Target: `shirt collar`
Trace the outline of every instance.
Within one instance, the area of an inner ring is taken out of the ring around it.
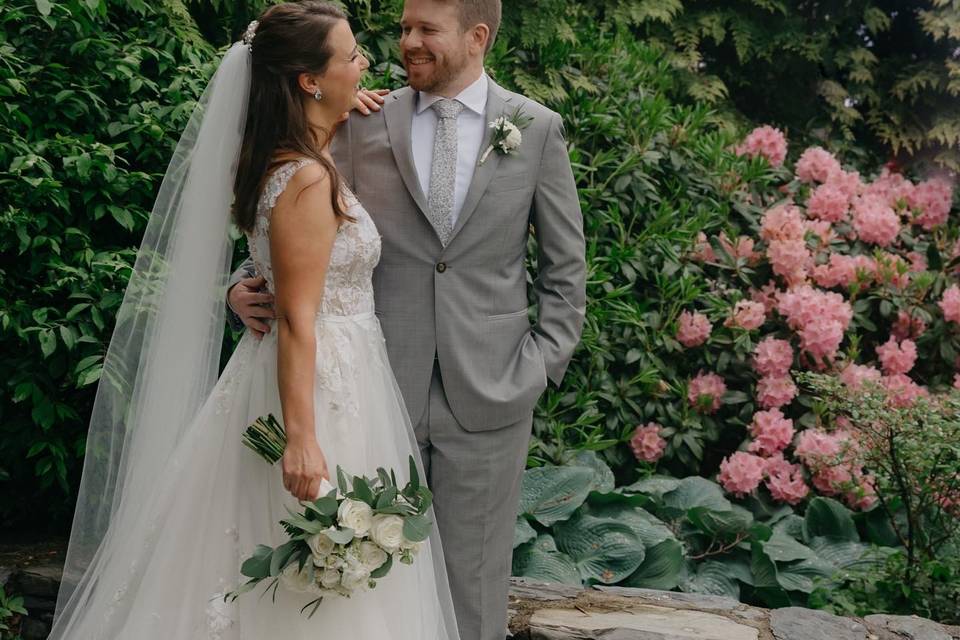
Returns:
[[[477,80],[466,88],[454,98],[463,104],[465,108],[481,116],[485,113],[487,97],[489,86],[487,73],[483,72]],[[419,90],[416,111],[418,115],[422,113],[434,103],[444,98],[442,97]]]

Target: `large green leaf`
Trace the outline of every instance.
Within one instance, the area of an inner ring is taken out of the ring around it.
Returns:
[[[809,594],[815,587],[815,580],[822,578],[830,578],[836,571],[835,567],[827,561],[817,558],[813,558],[796,562],[783,564],[778,567],[778,581],[781,587],[789,591],[798,591]]]
[[[686,592],[724,596],[736,600],[740,599],[740,589],[739,584],[729,573],[724,564],[715,560],[705,560],[696,566],[696,572],[685,581],[680,584],[680,588]]]
[[[666,590],[670,590],[678,586],[681,577],[684,564],[684,548],[680,542],[672,538],[664,540],[655,546],[646,548],[645,557],[643,561],[636,571],[620,583],[622,586]]]
[[[825,537],[812,538],[809,546],[817,555],[819,559],[826,562],[839,569],[868,569],[875,568],[885,560],[890,554],[897,553],[896,549],[884,547],[873,547],[864,543],[839,540]]]
[[[787,606],[791,604],[789,596],[779,582],[776,564],[764,551],[758,543],[751,547],[751,568],[754,580],[754,594],[769,607],[773,608]]]
[[[599,518],[607,518],[621,522],[629,526],[646,548],[654,546],[666,540],[675,538],[673,531],[662,521],[641,507],[637,507],[624,504],[608,504],[602,505],[588,504],[583,511]]]
[[[533,540],[537,537],[537,533],[526,518],[522,516],[518,516],[515,526],[514,544],[513,545],[514,548]]]
[[[804,518],[795,514],[791,514],[780,520],[773,525],[774,532],[779,532],[795,539],[800,540],[806,540],[804,533]]]
[[[512,575],[527,577],[550,582],[556,582],[578,586],[582,584],[580,575],[576,565],[566,554],[559,552],[553,539],[549,534],[542,534],[535,541],[524,544],[514,550],[512,564],[513,568]]]
[[[689,510],[687,515],[690,521],[697,529],[711,537],[724,538],[730,538],[748,530],[753,523],[753,515],[747,510],[736,505],[730,505],[731,509],[718,511],[705,507],[695,507]]]
[[[615,485],[615,479],[613,473],[610,468],[595,451],[589,450],[579,450],[563,462],[567,465],[585,467],[593,471],[593,480],[589,491],[601,493],[613,492]]]
[[[763,551],[775,562],[788,562],[798,560],[808,560],[816,558],[816,554],[808,547],[782,532],[775,530],[771,538],[762,544]]]
[[[597,517],[581,511],[569,520],[558,524],[555,529],[556,542],[559,550],[567,554],[574,560],[584,581],[614,584],[627,577],[639,567],[645,556],[645,547],[629,525],[612,518]]]
[[[659,500],[667,493],[676,489],[681,484],[679,479],[667,476],[652,476],[640,480],[631,485],[623,487],[622,490],[627,493],[643,494],[655,500]]]
[[[663,511],[669,518],[677,517],[696,507],[704,507],[713,511],[732,511],[732,504],[724,497],[723,490],[715,483],[704,478],[694,476],[682,479],[674,490],[670,491],[663,496]]]
[[[835,500],[823,497],[816,497],[810,501],[806,510],[804,526],[805,539],[810,540],[815,537],[825,537],[854,542],[859,541],[859,536],[852,515],[851,511]]]
[[[594,471],[584,467],[564,467],[546,466],[527,470],[523,476],[520,506],[520,512],[528,515],[541,524],[548,526],[568,518],[584,501],[593,483]]]

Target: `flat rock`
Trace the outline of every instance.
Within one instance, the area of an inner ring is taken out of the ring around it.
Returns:
[[[55,565],[37,565],[22,569],[16,576],[19,592],[25,595],[35,596],[41,598],[56,598],[62,577],[62,567]]]
[[[698,594],[678,592],[668,592],[648,589],[604,586],[595,586],[594,589],[602,592],[625,597],[636,597],[659,602],[666,605],[681,604],[705,611],[730,611],[744,606],[738,601],[727,597],[705,594]]]
[[[774,637],[779,640],[868,640],[867,630],[862,624],[847,618],[843,618],[821,611],[795,607],[788,607],[770,611],[770,627]]]
[[[681,610],[651,605],[638,605],[615,611],[584,611],[573,609],[546,609],[535,612],[529,622],[529,640],[759,640],[758,629],[736,623],[723,616],[695,610]]]
[[[549,601],[572,599],[583,593],[584,589],[580,587],[555,583],[544,582],[525,578],[511,577],[509,595],[513,598],[522,598],[530,600]]]
[[[897,637],[909,640],[954,640],[954,636],[946,630],[943,626],[932,621],[914,616],[897,616],[881,614],[867,616],[864,620],[867,626],[872,632],[887,631],[897,634]]]

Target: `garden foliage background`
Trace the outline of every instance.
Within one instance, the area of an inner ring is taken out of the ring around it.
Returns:
[[[756,234],[763,213],[786,194],[809,195],[787,168],[733,150],[757,123],[779,126],[791,142],[789,165],[812,143],[828,148],[866,179],[886,164],[909,173],[959,168],[960,4],[949,0],[824,2],[788,0],[505,0],[503,30],[488,65],[496,80],[544,102],[563,115],[586,223],[590,299],[583,340],[561,389],[550,389],[538,407],[515,558],[516,572],[574,582],[583,580],[722,593],[774,606],[801,602],[852,611],[878,606],[946,617],[958,598],[956,562],[928,567],[943,583],[916,586],[922,596],[881,594],[858,583],[839,599],[815,588],[843,571],[849,587],[861,568],[897,578],[903,543],[877,509],[855,514],[830,497],[811,498],[795,507],[773,503],[765,493],[735,500],[714,482],[722,461],[744,445],[756,407],[752,355],[757,334],[719,327],[746,288],[738,292],[693,256],[699,234]],[[267,5],[264,1],[188,0],[0,0],[0,363],[6,373],[0,405],[0,521],[5,532],[66,532],[82,463],[86,424],[103,355],[130,265],[170,151],[222,49]],[[952,226],[921,242],[935,272],[919,303],[933,325],[916,376],[933,390],[950,387],[959,346],[954,329],[930,315],[950,281]],[[374,57],[373,86],[397,87],[404,81],[395,53],[400,0],[347,0],[357,37]],[[878,295],[857,309],[855,340],[843,343],[846,354],[873,353],[908,296]],[[729,388],[717,413],[703,413],[686,401],[689,381],[703,366],[725,377]],[[682,310],[705,312],[718,327],[707,347],[693,355],[674,338]],[[666,446],[656,465],[637,461],[629,444],[636,427],[656,420]],[[803,427],[819,425],[818,401],[804,393],[787,413]],[[926,559],[945,554],[939,546]]]

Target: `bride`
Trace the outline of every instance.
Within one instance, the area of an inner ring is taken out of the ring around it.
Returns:
[[[365,209],[342,184],[327,148],[336,124],[351,107],[366,63],[342,11],[321,1],[275,5],[228,51],[185,130],[164,179],[127,290],[107,356],[89,430],[83,475],[51,640],[342,638],[357,640],[448,640],[458,638],[438,537],[431,536],[413,565],[398,565],[372,589],[347,598],[327,597],[311,619],[299,612],[314,596],[280,586],[275,603],[252,592],[227,605],[221,595],[239,586],[239,564],[260,544],[275,546],[286,540],[279,521],[302,500],[316,498],[321,483],[338,464],[349,472],[372,476],[377,467],[393,468],[403,477],[409,456],[419,451],[387,358],[374,308],[371,275],[380,255],[380,236]],[[217,380],[223,325],[222,306],[232,250],[229,230],[232,211],[235,224],[246,234],[256,267],[275,298],[276,328],[260,340],[248,331]],[[251,421],[270,413],[282,414],[289,441],[278,469],[242,446],[241,434]]]

